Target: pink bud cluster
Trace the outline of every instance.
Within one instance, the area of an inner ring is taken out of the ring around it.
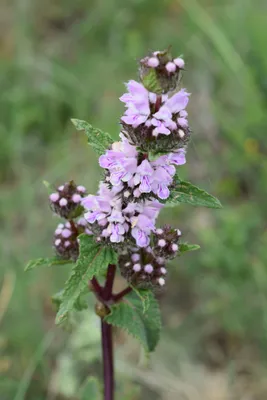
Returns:
[[[150,246],[141,249],[133,247],[129,251],[125,250],[120,254],[119,261],[120,269],[123,276],[135,286],[146,288],[152,286],[157,286],[161,287],[165,285],[165,283],[167,272],[166,264],[168,260],[176,257],[179,251],[179,244],[178,244],[181,234],[180,230],[174,230],[169,227],[165,227],[154,230],[156,231],[151,236],[151,241]]]
[[[67,221],[68,222],[58,224],[58,225],[55,231],[54,238],[54,247],[56,251],[57,255],[64,259],[71,259],[75,261],[77,259],[79,252],[78,236],[82,233],[92,234],[90,230],[86,226],[87,224],[84,218],[80,218],[77,222],[71,221],[73,222]]]
[[[139,62],[144,66],[148,68],[158,69],[160,71],[165,70],[168,74],[172,74],[176,72],[178,70],[183,70],[185,66],[185,64],[184,60],[180,57],[172,59],[166,52],[154,51],[151,55],[144,58]]]
[[[69,218],[81,204],[82,199],[86,194],[86,190],[84,186],[80,185],[76,186],[76,185],[72,180],[58,187],[57,190],[50,194],[49,198],[50,200],[50,205],[53,211],[64,218]]]

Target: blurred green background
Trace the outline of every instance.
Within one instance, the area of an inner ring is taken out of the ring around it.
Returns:
[[[182,230],[184,239],[201,244],[201,250],[178,259],[170,268],[171,274],[166,290],[160,297],[163,314],[164,332],[159,347],[148,363],[137,344],[121,332],[116,335],[117,400],[157,399],[175,400],[265,400],[267,396],[266,366],[267,350],[267,239],[266,175],[267,85],[267,5],[265,0],[75,0],[1,0],[0,12],[0,231],[1,261],[0,296],[0,400],[72,400],[88,375],[101,376],[98,321],[93,312],[81,313],[79,326],[67,332],[53,326],[55,313],[49,297],[60,288],[68,274],[68,267],[45,269],[25,274],[23,268],[28,259],[52,255],[51,240],[57,220],[49,211],[46,191],[42,184],[43,179],[59,184],[71,178],[95,192],[100,173],[96,157],[86,145],[86,139],[74,129],[70,122],[71,117],[84,119],[117,137],[123,106],[117,98],[125,91],[123,82],[137,77],[136,61],[150,50],[164,49],[171,43],[174,55],[184,54],[187,68],[183,83],[190,93],[189,119],[193,132],[185,167],[181,168],[181,175],[220,198],[224,206],[223,210],[197,209],[185,205],[163,213],[162,220],[171,222]]]

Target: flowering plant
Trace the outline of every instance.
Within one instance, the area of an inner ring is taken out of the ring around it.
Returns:
[[[109,135],[81,120],[71,120],[77,129],[85,131],[89,143],[99,155],[99,165],[105,170],[96,195],[88,195],[85,187],[71,181],[59,186],[55,189],[48,185],[51,192],[49,198],[51,208],[54,213],[65,219],[65,223],[60,223],[55,230],[54,241],[55,257],[35,260],[28,263],[26,271],[42,265],[72,264],[71,274],[62,291],[53,298],[58,310],[56,318],[56,324],[66,323],[71,312],[88,307],[84,299],[91,291],[97,298],[96,312],[101,317],[104,373],[104,400],[112,400],[114,389],[112,340],[112,326],[123,328],[141,342],[147,352],[153,351],[158,343],[161,328],[160,313],[155,295],[166,283],[168,261],[185,252],[198,249],[196,245],[181,242],[181,231],[170,226],[156,227],[156,221],[161,209],[183,203],[220,209],[221,205],[216,198],[188,182],[182,181],[179,177],[179,168],[186,163],[186,149],[191,133],[188,122],[186,109],[190,94],[184,89],[178,89],[185,64],[181,57],[173,59],[169,50],[161,52],[157,51],[140,60],[140,82],[130,80],[127,84],[127,92],[120,99],[125,105],[126,110],[121,119],[120,140],[114,143]],[[127,280],[128,286],[119,293],[112,293],[116,270]],[[104,277],[104,284],[100,283]]]

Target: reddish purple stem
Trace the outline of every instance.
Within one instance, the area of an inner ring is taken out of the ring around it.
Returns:
[[[112,326],[104,321],[104,318],[101,318],[102,347],[103,366],[104,382],[104,400],[114,400],[114,385],[115,387],[114,378],[113,350],[112,333]],[[106,281],[104,287],[101,286],[98,281],[95,277],[90,281],[93,288],[96,296],[100,302],[104,304],[107,307],[114,303],[119,301],[126,295],[131,292],[132,288],[128,287],[123,290],[117,294],[112,293],[116,270],[116,265],[110,264],[107,272]]]
[[[104,371],[104,400],[114,400],[114,378],[113,355],[112,332],[112,326],[101,319],[102,346],[102,352]]]
[[[117,294],[113,295],[113,298],[114,302],[118,302],[120,300],[126,295],[132,291],[132,288],[130,287],[125,288],[123,291],[122,291]]]

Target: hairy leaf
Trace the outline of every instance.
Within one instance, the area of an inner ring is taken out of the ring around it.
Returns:
[[[61,259],[57,257],[52,257],[50,258],[41,258],[29,261],[24,270],[24,271],[28,271],[38,267],[50,267],[54,265],[60,265],[69,264],[73,262],[70,260]]]
[[[142,303],[143,309],[143,313],[146,313],[149,308],[150,304],[151,294],[150,296],[151,291],[148,289],[138,289],[133,286],[131,286],[133,290],[140,299]]]
[[[157,77],[156,70],[152,68],[150,68],[148,72],[145,76],[142,77],[142,82],[145,87],[148,91],[160,94],[162,93],[162,89],[159,82]]]
[[[88,303],[87,296],[89,293],[89,288],[86,287],[84,290],[76,300],[73,308],[77,311],[81,311],[88,308]],[[57,311],[58,311],[64,298],[64,290],[61,290],[52,296],[51,299],[52,303],[56,306]]]
[[[145,350],[150,352],[154,350],[159,340],[161,327],[161,321],[158,303],[151,291],[146,294],[150,297],[146,301],[146,306],[144,310],[143,302],[138,295],[134,292],[131,293],[125,297],[125,300],[111,307],[111,313],[105,317],[105,321],[115,326],[122,328],[137,339],[144,346]]]
[[[112,138],[109,134],[104,132],[97,128],[95,128],[87,122],[82,120],[75,119],[71,119],[72,122],[78,131],[85,131],[85,133],[88,139],[88,144],[92,146],[96,152],[100,155],[104,153],[110,146],[113,142]]]
[[[196,244],[180,243],[179,245],[179,249],[180,253],[182,253],[190,251],[194,251],[200,249],[200,246]]]
[[[166,201],[165,205],[171,207],[176,205],[180,203],[186,203],[190,204],[194,206],[202,206],[212,208],[223,208],[219,200],[205,191],[193,185],[190,182],[182,181],[177,176],[173,179],[176,184],[174,188],[172,189],[169,197]]]
[[[80,253],[78,259],[72,270],[71,275],[65,284],[62,301],[56,319],[57,324],[61,323],[66,317],[69,311],[73,309],[76,301],[88,284],[88,281],[92,279],[95,276],[100,276],[109,264],[117,264],[117,256],[113,249],[96,243],[93,238],[85,234],[79,235]]]

